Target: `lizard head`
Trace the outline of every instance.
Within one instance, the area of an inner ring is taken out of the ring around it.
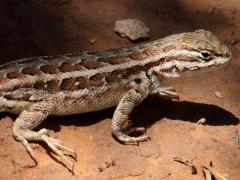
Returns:
[[[217,37],[210,32],[200,29],[202,30],[197,30],[193,32],[183,33],[179,36],[172,36],[172,47],[166,51],[166,57],[170,57],[163,64],[159,70],[171,76],[178,76],[178,72],[183,72],[191,70],[200,69],[212,66],[216,66],[225,63],[231,59],[231,53],[227,47],[227,46],[220,42]]]

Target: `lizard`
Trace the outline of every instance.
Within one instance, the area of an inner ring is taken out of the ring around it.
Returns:
[[[223,64],[227,62],[231,59],[231,53],[226,45],[225,45],[212,33],[202,29],[191,32],[187,32],[170,35],[164,38],[143,44],[133,45],[132,47],[93,52],[87,51],[80,53],[72,53],[61,55],[26,58],[8,62],[4,64],[0,65],[0,112],[7,112],[19,115],[13,124],[13,136],[24,145],[27,151],[35,162],[38,163],[36,157],[29,142],[36,141],[45,142],[50,149],[63,163],[68,169],[73,170],[74,162],[69,157],[77,158],[75,151],[64,146],[62,141],[49,136],[49,130],[44,128],[37,131],[33,130],[49,116],[62,116],[81,113],[96,111],[116,106],[111,123],[111,130],[113,135],[118,140],[124,144],[142,142],[150,139],[144,127],[130,127],[132,124],[129,117],[134,107],[141,103],[148,95],[155,95],[172,100],[178,99],[178,95],[173,87],[161,87],[161,81],[166,78],[172,78],[179,77],[183,72],[215,66]],[[136,131],[142,134],[136,137],[129,134]]]

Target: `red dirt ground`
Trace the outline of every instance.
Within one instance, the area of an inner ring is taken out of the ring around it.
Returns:
[[[12,137],[12,125],[16,116],[9,114],[2,114],[0,122],[0,179],[125,179],[205,179],[200,166],[207,165],[211,161],[215,169],[223,174],[227,174],[230,180],[240,179],[240,147],[234,139],[235,131],[240,131],[239,119],[240,115],[240,43],[234,43],[235,39],[240,39],[240,0],[234,0],[153,0],[149,1],[139,0],[123,0],[119,1],[111,0],[40,0],[36,1],[26,0],[0,0],[0,58],[2,63],[8,60],[32,56],[62,54],[68,52],[88,50],[102,50],[112,48],[124,47],[134,44],[128,40],[120,37],[114,33],[114,22],[119,19],[130,18],[135,18],[144,22],[151,28],[150,40],[161,38],[167,35],[200,28],[212,31],[223,41],[228,43],[233,55],[231,62],[221,67],[187,74],[180,78],[164,81],[163,85],[175,87],[181,98],[179,102],[170,102],[159,99],[149,98],[136,108],[131,118],[137,126],[147,127],[147,132],[153,140],[142,143],[138,146],[120,144],[111,136],[110,125],[114,108],[99,112],[63,117],[49,117],[38,129],[44,127],[51,130],[51,135],[62,140],[66,146],[75,149],[78,155],[78,160],[75,166],[75,175],[71,174],[66,168],[51,155],[49,149],[43,144],[32,144],[39,163],[36,167],[23,146]],[[173,157],[179,157],[191,161],[197,167],[197,175],[192,175],[187,167],[180,163],[173,161]],[[99,168],[103,166],[105,161],[114,161],[115,165],[105,169],[100,173]],[[206,118],[206,125],[197,125],[196,122],[202,117]],[[221,92],[224,97],[220,99],[214,95],[215,90]],[[91,39],[97,40],[94,44],[89,43]]]

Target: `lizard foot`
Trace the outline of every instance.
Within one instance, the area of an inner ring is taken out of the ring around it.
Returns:
[[[56,147],[60,150],[61,150],[64,155],[68,155],[72,157],[76,160],[77,159],[77,155],[76,155],[75,151],[74,151],[63,146],[63,144],[61,140],[56,139],[49,137],[49,130],[48,130],[44,128],[39,131],[39,132],[42,136],[43,141],[44,141],[49,145],[48,143],[55,145],[55,147]]]
[[[63,164],[71,171],[73,172],[74,164],[74,163],[67,159],[66,156],[67,155],[73,157],[76,161],[77,157],[76,154],[73,150],[66,148],[60,140],[49,137],[49,130],[48,130],[44,128],[37,132],[36,132],[29,130],[21,130],[16,134],[15,135],[16,139],[17,139],[22,142],[33,159],[37,164],[37,161],[32,149],[28,142],[29,140],[36,141],[41,141],[45,142],[52,151],[59,157],[63,160]]]
[[[60,140],[49,137],[48,134],[43,134],[41,137],[43,141],[47,144],[52,151],[63,160],[64,166],[65,164],[68,169],[69,167],[69,170],[73,171],[74,165],[71,161],[67,159],[65,155],[67,155],[73,157],[76,161],[77,157],[76,154],[73,150],[66,148]]]
[[[134,132],[141,132],[141,133],[145,132],[145,128],[143,127],[133,127],[122,131],[114,132],[113,133],[117,138],[119,141],[125,144],[133,144],[138,145],[140,141],[141,142],[150,140],[150,137],[148,135],[144,134],[137,137],[132,137],[128,135]]]
[[[179,100],[179,95],[176,93],[174,88],[172,87],[160,87],[156,89],[152,92],[151,93],[151,94],[156,95],[165,99],[175,100]]]

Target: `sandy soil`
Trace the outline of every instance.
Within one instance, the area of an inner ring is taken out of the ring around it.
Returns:
[[[147,127],[147,132],[153,140],[142,143],[138,146],[122,145],[112,138],[110,129],[111,119],[114,108],[98,112],[65,117],[49,117],[38,129],[44,127],[51,130],[51,135],[62,140],[66,146],[75,149],[78,155],[78,161],[75,167],[75,175],[71,174],[65,167],[52,156],[49,149],[43,144],[32,144],[39,163],[36,167],[23,146],[12,137],[12,125],[16,116],[9,114],[1,114],[0,127],[0,179],[154,179],[205,179],[200,166],[208,165],[211,160],[214,168],[222,174],[227,174],[230,180],[240,179],[240,147],[234,139],[235,131],[240,131],[239,119],[240,115],[240,44],[233,39],[240,38],[240,0],[234,0],[170,0],[156,0],[146,1],[134,0],[130,1],[126,0],[117,1],[113,0],[41,0],[37,1],[25,0],[0,0],[0,55],[1,63],[13,59],[41,55],[50,55],[76,51],[91,50],[100,50],[128,46],[134,43],[115,34],[113,30],[115,20],[127,18],[135,18],[144,22],[151,28],[150,41],[170,34],[202,28],[212,31],[223,41],[228,43],[233,55],[232,61],[227,65],[214,69],[209,69],[189,74],[177,79],[164,81],[163,85],[175,87],[181,97],[180,102],[170,102],[159,99],[148,98],[134,111],[132,117],[136,126],[142,126]],[[188,167],[180,163],[173,161],[173,157],[179,157],[191,161],[197,167],[197,175],[192,175]],[[106,161],[110,162],[114,161],[116,165],[99,171]],[[197,125],[196,122],[202,117],[206,118],[206,125]],[[219,98],[214,95],[215,90],[221,92],[223,97]],[[97,40],[94,44],[89,43],[91,39]]]

